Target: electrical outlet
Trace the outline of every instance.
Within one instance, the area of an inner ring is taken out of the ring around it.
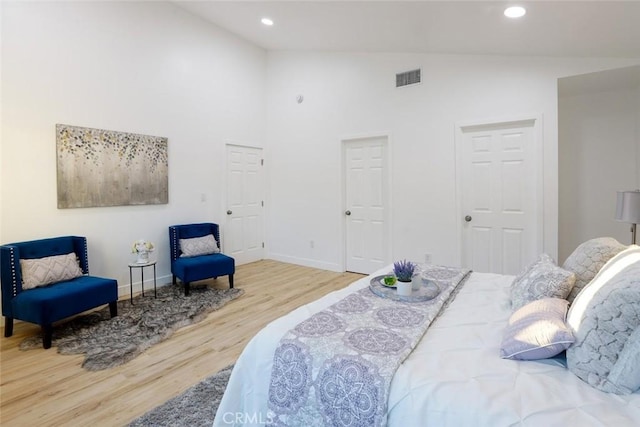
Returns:
[[[432,260],[432,254],[430,253],[426,253],[424,257],[425,261],[425,263],[430,264]]]

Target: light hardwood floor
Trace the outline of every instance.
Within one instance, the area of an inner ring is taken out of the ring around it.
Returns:
[[[3,427],[18,426],[122,426],[235,361],[249,340],[266,324],[296,308],[335,290],[340,289],[363,276],[355,273],[337,273],[267,260],[237,267],[234,286],[246,290],[244,295],[212,313],[202,322],[178,330],[167,340],[154,346],[127,364],[103,371],[89,372],[81,368],[83,357],[79,355],[59,355],[55,348],[20,351],[17,346],[25,336],[38,333],[39,326],[16,321],[13,337],[5,338],[2,327],[0,339],[0,423]],[[210,286],[226,288],[228,284],[226,277],[210,282]]]

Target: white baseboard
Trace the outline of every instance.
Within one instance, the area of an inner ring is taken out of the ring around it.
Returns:
[[[337,263],[332,263],[305,258],[296,257],[292,256],[274,253],[267,254],[268,258],[274,260],[309,267],[332,271],[335,272],[343,272],[340,265]]]
[[[119,283],[118,290],[118,294],[119,298],[130,297],[131,292],[130,289],[131,289],[129,281],[127,279],[126,283]],[[170,275],[158,276],[156,278],[157,288],[163,287],[168,285],[172,283],[172,275],[168,274]],[[152,272],[149,279],[145,273],[144,287],[145,293],[149,292],[153,293],[154,285],[153,275]],[[135,277],[133,284],[133,294],[141,293],[142,289],[141,283],[139,279],[140,276],[138,274],[138,281],[135,281]]]

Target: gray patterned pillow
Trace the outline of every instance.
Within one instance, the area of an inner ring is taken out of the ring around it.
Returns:
[[[200,237],[187,239],[179,239],[179,244],[181,252],[182,252],[181,257],[188,257],[211,254],[220,252],[217,242],[212,234],[211,234]]]
[[[543,298],[558,298],[565,299],[569,294],[575,283],[575,274],[557,266],[551,257],[546,254],[541,254],[536,262],[530,265],[519,275],[513,281],[511,287],[511,300],[513,312],[530,302]]]
[[[567,364],[569,369],[580,378],[597,389],[607,392],[619,394],[630,394],[640,388],[640,321],[640,246],[631,246],[610,260],[576,298],[569,311],[567,318],[567,323],[574,333],[576,341],[567,351]]]
[[[576,273],[576,282],[567,299],[571,303],[581,290],[591,281],[606,262],[627,247],[611,237],[602,237],[589,240],[579,245],[563,264],[563,268]]]
[[[81,276],[83,273],[79,266],[76,254],[72,252],[68,254],[46,257],[35,259],[20,259],[20,263],[23,282],[22,285],[23,291],[37,287],[68,280]]]

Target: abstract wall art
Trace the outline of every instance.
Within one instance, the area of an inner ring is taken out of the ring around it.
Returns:
[[[168,204],[168,167],[167,138],[106,130],[57,124],[56,129],[57,161],[57,185],[58,209],[134,205]]]

